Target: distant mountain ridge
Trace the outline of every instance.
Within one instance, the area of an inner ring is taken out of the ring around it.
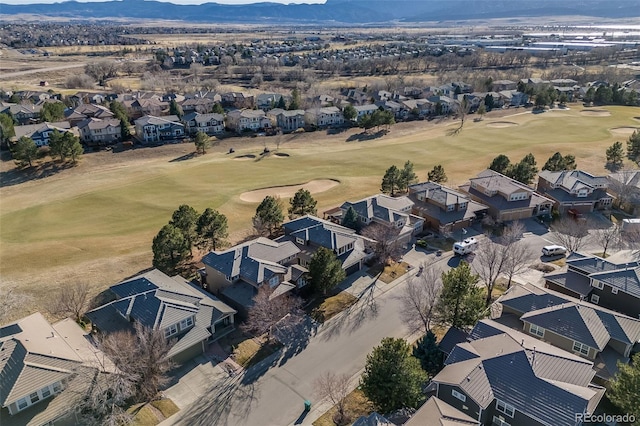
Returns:
[[[267,2],[244,5],[226,5],[214,3],[207,3],[200,5],[183,5],[142,0],[124,0],[86,3],[68,1],[52,4],[11,5],[0,3],[0,15],[31,14],[65,18],[109,18],[166,19],[194,22],[295,23],[335,23],[352,24],[381,23],[393,21],[420,22],[430,21],[576,15],[603,18],[627,18],[640,15],[637,1],[633,0],[462,0],[327,0],[325,4],[285,4]]]

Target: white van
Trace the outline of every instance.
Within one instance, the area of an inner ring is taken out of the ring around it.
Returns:
[[[465,255],[473,252],[477,247],[478,243],[474,237],[471,237],[459,242],[454,243],[453,248],[454,253],[458,255]]]
[[[567,253],[567,249],[565,247],[557,245],[549,245],[551,246],[546,246],[542,248],[542,252],[544,256],[551,256],[564,255]]]

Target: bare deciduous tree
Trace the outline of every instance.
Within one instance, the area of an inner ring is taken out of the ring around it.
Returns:
[[[557,221],[551,226],[551,230],[557,241],[571,252],[578,252],[587,242],[589,225],[588,221],[578,221],[568,217],[564,217]]]
[[[409,279],[399,297],[401,301],[403,308],[400,314],[402,319],[412,332],[420,330],[425,333],[431,328],[431,322],[435,315],[435,309],[442,287],[441,274],[429,265],[424,264],[421,266],[422,271],[418,276],[414,276]]]
[[[497,243],[493,241],[487,236],[479,245],[478,249],[476,250],[473,262],[473,268],[476,273],[484,283],[487,291],[486,300],[486,305],[489,306],[492,300],[492,294],[497,280],[501,274],[506,270],[508,246]]]
[[[400,231],[399,229],[393,226],[387,226],[377,223],[373,223],[362,230],[362,235],[367,238],[373,240],[372,247],[378,261],[384,263],[390,259],[394,259],[400,256],[401,252],[401,248],[398,242],[398,238]]]
[[[299,297],[286,294],[274,297],[274,290],[267,285],[262,285],[253,300],[254,304],[249,308],[248,312],[247,319],[242,327],[247,332],[257,335],[268,333],[268,337],[271,338],[272,327],[280,320],[290,313],[294,317],[299,314],[302,302]]]
[[[615,224],[609,227],[596,229],[593,234],[594,239],[603,250],[602,255],[604,259],[607,255],[607,250],[610,248],[616,248],[620,246],[622,242],[620,228]]]
[[[342,426],[350,424],[351,420],[346,410],[346,398],[350,391],[349,384],[350,378],[348,374],[336,374],[330,371],[327,371],[315,380],[313,384],[316,394],[319,399],[328,399],[337,410],[332,420],[338,426]]]
[[[523,224],[519,221],[515,221],[506,226],[499,241],[505,246],[505,254],[506,256],[503,273],[508,277],[507,289],[511,286],[513,277],[527,268],[530,261],[534,257],[530,247],[521,241],[525,228]]]
[[[76,284],[63,286],[55,293],[50,301],[50,305],[48,308],[51,314],[58,316],[70,316],[77,322],[79,322],[86,309],[88,308],[89,298],[89,285],[86,283],[78,283]]]
[[[448,133],[449,136],[454,136],[458,134],[462,131],[465,121],[466,117],[470,110],[470,104],[465,95],[461,100],[455,102],[453,107],[453,111],[460,120],[459,126],[454,129],[450,130]]]

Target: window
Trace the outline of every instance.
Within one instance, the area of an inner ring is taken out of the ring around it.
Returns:
[[[536,335],[540,337],[544,337],[544,329],[533,324],[530,324],[530,333]]]
[[[589,352],[589,348],[588,346],[576,341],[575,340],[573,347],[573,351],[586,356]]]
[[[191,317],[188,318],[180,322],[180,329],[183,330],[184,330],[192,326],[193,324],[193,318]]]
[[[46,398],[51,395],[51,391],[49,387],[45,387],[47,388],[42,389],[41,393],[43,398]]]
[[[454,389],[452,389],[452,396],[464,402],[466,401],[466,395],[463,394]]]
[[[26,408],[29,404],[29,403],[26,398],[22,398],[18,400],[17,403],[18,410],[22,410]]]
[[[305,240],[301,238],[296,237],[296,243],[302,245],[306,244],[305,243]]]
[[[279,282],[279,278],[277,275],[269,279],[269,285],[272,287],[276,286]]]
[[[499,411],[512,418],[513,418],[515,411],[515,407],[502,401],[498,399],[496,401],[496,407],[497,411]]]
[[[165,329],[165,337],[167,338],[177,333],[178,332],[178,328],[177,324],[173,324]]]
[[[591,297],[591,302],[595,304],[598,304],[599,302],[599,296],[595,294],[592,294]]]
[[[40,400],[40,396],[39,396],[38,392],[34,392],[29,395],[29,398],[31,402],[32,405]]]
[[[52,385],[54,393],[57,393],[61,391],[62,390],[62,386],[60,382],[57,382]]]
[[[592,281],[592,286],[599,289],[603,289],[604,286],[602,282],[595,280]]]
[[[612,294],[618,294],[618,289],[614,287],[611,287],[611,290]]]
[[[511,425],[500,418],[494,415],[492,424],[499,426],[509,426]]]

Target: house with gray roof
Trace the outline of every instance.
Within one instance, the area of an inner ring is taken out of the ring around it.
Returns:
[[[355,109],[357,114],[355,119],[356,121],[363,117],[364,116],[373,114],[373,113],[379,109],[377,105],[375,104],[365,104],[361,105],[355,105],[354,108]]]
[[[608,174],[608,192],[614,196],[614,204],[619,208],[636,217],[640,217],[640,169],[638,170],[624,170],[614,173]]]
[[[71,127],[70,123],[66,121],[60,122],[47,122],[36,124],[31,124],[14,127],[15,135],[13,139],[17,141],[24,136],[32,139],[38,147],[47,146],[49,145],[51,135],[56,131],[63,133],[70,132],[77,136],[77,131]]]
[[[587,300],[594,304],[617,311],[634,318],[640,318],[640,263],[636,261],[621,263],[615,263],[596,256],[577,253],[573,253],[566,259],[566,269],[559,270],[545,275],[545,287],[578,299]]]
[[[72,416],[82,397],[90,387],[99,370],[104,371],[106,375],[114,367],[109,361],[98,366],[96,361],[105,359],[104,355],[91,344],[87,334],[74,322],[68,319],[51,325],[39,312],[0,327],[0,424],[16,426],[26,425],[35,426],[62,424],[76,424]]]
[[[424,219],[411,213],[414,203],[407,196],[393,197],[383,194],[378,194],[353,202],[345,202],[340,207],[340,212],[333,216],[336,219],[343,218],[346,214],[349,208],[353,208],[362,227],[366,227],[375,223],[388,227],[396,228],[399,231],[395,241],[400,244],[405,245],[410,241],[413,236],[421,232],[424,226]]]
[[[225,126],[224,117],[222,114],[212,113],[202,113],[194,111],[184,115],[181,121],[185,125],[186,131],[189,135],[194,135],[199,132],[202,132],[210,136],[217,134],[225,133]]]
[[[90,145],[95,145],[100,146],[113,144],[121,140],[121,121],[118,119],[102,119],[91,117],[79,123],[77,127],[80,135],[80,140],[84,143]]]
[[[156,269],[109,287],[116,300],[85,313],[87,317],[92,323],[92,327],[96,332],[107,333],[122,331],[134,331],[133,323],[138,323],[146,327],[163,331],[166,338],[174,341],[168,355],[178,363],[182,363],[204,352],[208,344],[233,331],[235,310],[217,298],[211,295],[179,276],[170,277]]]
[[[477,426],[480,424],[478,420],[473,418],[443,401],[436,396],[432,396],[417,410],[403,426]]]
[[[544,170],[539,172],[537,190],[542,195],[554,200],[554,209],[563,214],[572,209],[581,213],[589,213],[595,210],[599,210],[610,208],[612,204],[613,197],[607,193],[608,180],[606,176],[594,176],[586,172],[579,170],[553,171]]]
[[[148,115],[135,120],[136,137],[144,143],[156,143],[180,140],[186,136],[185,127],[177,116],[174,115],[159,117]]]
[[[206,114],[212,111],[216,103],[216,102],[213,98],[205,97],[195,97],[186,99],[181,102],[181,106],[185,114],[197,112],[195,113]]]
[[[243,243],[222,251],[213,251],[204,256],[202,261],[205,266],[201,273],[203,286],[208,291],[218,295],[233,306],[244,316],[253,304],[253,299],[261,286],[267,285],[274,290],[272,298],[307,285],[307,268],[296,261],[300,250],[292,241],[275,241],[263,237],[259,238]]]
[[[314,108],[305,111],[305,123],[321,128],[324,128],[332,126],[341,126],[344,122],[344,117],[342,111],[338,107],[332,106],[328,106],[330,107]]]
[[[271,127],[271,121],[266,116],[265,111],[259,110],[244,109],[242,110],[236,110],[230,111],[227,115],[226,123],[227,127],[239,133],[246,131],[259,131]]]
[[[441,233],[457,230],[468,227],[484,217],[488,211],[487,206],[475,201],[467,194],[447,187],[434,182],[424,182],[410,185],[408,197],[413,203],[412,213],[425,219],[425,225]]]
[[[106,119],[111,119],[115,116],[109,109],[101,105],[83,103],[73,109],[69,109],[65,111],[65,119],[73,126],[75,126],[91,117],[103,120]]]
[[[554,201],[547,197],[536,193],[532,188],[493,170],[487,169],[480,173],[468,183],[458,188],[468,194],[472,200],[488,206],[490,215],[497,221],[509,221],[550,214]]]
[[[529,284],[513,286],[495,302],[501,307],[501,315],[496,321],[515,328],[560,348],[593,361],[596,375],[602,383],[611,379],[618,370],[618,363],[628,364],[630,355],[634,352],[640,350],[640,320],[582,301],[574,299],[553,291]]]
[[[0,109],[0,113],[9,114],[18,124],[23,125],[37,122],[39,120],[42,107],[41,105],[25,104],[19,104],[5,103]]]
[[[267,112],[270,110],[275,108],[283,97],[281,94],[271,93],[263,93],[265,94],[260,94],[256,96],[256,107],[261,110]]]
[[[594,374],[592,362],[536,339],[491,320],[481,320],[472,331],[468,341],[457,344],[445,361],[445,366],[431,381],[427,390],[449,405],[485,425],[518,425],[573,426],[583,424],[575,419],[575,413],[593,413],[605,392],[605,388],[591,384]]]
[[[305,110],[284,110],[279,108],[275,108],[267,112],[267,116],[273,121],[273,125],[278,128],[284,133],[289,133],[305,127]]]

